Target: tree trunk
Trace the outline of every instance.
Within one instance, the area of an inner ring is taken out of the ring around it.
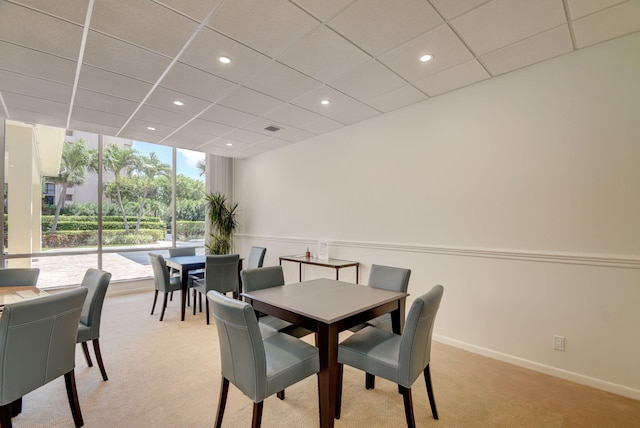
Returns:
[[[135,232],[136,236],[139,232],[141,220],[142,215],[144,211],[144,204],[145,204],[148,193],[148,186],[144,191],[138,214],[135,230]]]
[[[61,192],[56,206],[56,210],[53,221],[51,226],[50,233],[55,233],[56,231],[60,212],[66,198],[67,183],[63,183]]]
[[[126,215],[125,209],[123,204],[121,196],[119,183],[117,183],[116,186],[116,190],[118,202],[119,205],[123,216],[123,220],[125,229],[125,234],[129,235],[130,231],[130,230]]]

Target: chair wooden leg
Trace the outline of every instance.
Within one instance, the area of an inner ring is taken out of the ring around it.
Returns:
[[[366,389],[374,389],[375,387],[375,376],[368,373],[366,373],[366,377],[365,386]]]
[[[84,424],[82,416],[79,402],[77,392],[75,380],[74,370],[72,370],[64,375],[67,393],[70,406],[75,425],[77,427],[82,427]]]
[[[253,407],[252,428],[260,428],[261,424],[262,413],[263,407],[263,403],[262,401],[258,403],[254,403]]]
[[[153,315],[153,314],[157,300],[158,294],[158,290],[156,289],[155,291],[153,303],[151,311],[151,315]]]
[[[433,418],[437,420],[439,419],[434,396],[432,382],[431,383],[430,369],[428,364],[423,371],[428,395],[432,412]]]
[[[167,306],[168,292],[165,292],[164,295],[163,303],[162,308],[160,319],[160,321],[162,321],[164,316],[165,310]]]
[[[98,337],[92,341],[93,345],[94,351],[98,365],[104,381],[107,381],[108,379],[105,368],[103,362],[100,349]]]
[[[343,377],[344,365],[340,363],[338,365],[338,378],[337,385],[336,402],[335,415],[335,419],[340,419],[341,413],[341,406]]]
[[[202,293],[200,293],[198,294],[199,306],[199,312],[202,312]],[[195,301],[194,304],[195,306]]]
[[[194,287],[193,292],[193,299],[194,303],[193,308],[193,314],[195,317],[196,313],[196,301],[197,297],[196,295],[197,291]]]
[[[414,428],[416,427],[415,423],[415,419],[413,409],[412,397],[411,392],[411,388],[400,387],[402,388],[402,392],[404,403],[406,419],[408,428]]]
[[[206,316],[206,324],[209,325],[210,323],[209,303],[207,298],[205,302]]]
[[[18,415],[22,412],[22,397],[20,397],[9,404],[10,407],[11,417],[14,417]]]
[[[11,413],[11,404],[8,404],[0,406],[0,427],[5,428],[12,428]]]
[[[285,398],[285,390],[282,390],[276,393],[278,399],[279,398],[280,400],[284,400]]]
[[[82,342],[81,344],[82,348],[88,367],[92,367],[93,366],[92,361],[90,356],[88,347],[87,342]]]
[[[221,387],[218,406],[215,424],[215,428],[221,428],[222,422],[223,417],[225,409],[228,392],[229,386],[229,380],[223,377]],[[194,307],[195,305],[195,299],[194,301]]]

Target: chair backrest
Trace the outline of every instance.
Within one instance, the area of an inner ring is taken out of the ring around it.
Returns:
[[[8,404],[56,378],[73,370],[75,366],[76,337],[80,315],[87,292],[87,288],[79,287],[68,291],[5,305],[0,322],[0,393],[0,405]]]
[[[251,269],[246,269],[241,271],[241,277],[244,291],[252,291],[284,285],[285,281],[282,267],[278,265],[277,266],[273,266]]]
[[[256,403],[264,399],[267,392],[266,357],[258,322],[252,306],[245,302],[230,298],[214,291],[208,291],[207,297],[211,307],[218,333],[220,352],[222,375]]]
[[[399,357],[398,372],[398,383],[403,386],[410,388],[415,380],[429,363],[434,322],[442,297],[444,289],[442,285],[436,285],[427,293],[419,297],[414,301],[408,314],[401,340]]]
[[[87,288],[88,292],[87,297],[84,303],[79,322],[90,328],[90,335],[92,339],[99,337],[101,315],[104,300],[110,281],[112,275],[108,272],[96,269],[90,268],[86,272],[82,281],[81,286]]]
[[[166,263],[163,256],[159,254],[155,253],[148,253],[153,271],[154,277],[154,281],[156,290],[163,292],[167,292],[172,291],[170,285],[170,278]]]
[[[403,292],[407,292],[411,271],[412,270],[408,269],[373,264],[371,267],[368,283],[369,286],[376,288],[386,289],[392,291]]]
[[[195,247],[177,247],[173,248],[169,248],[168,253],[169,251],[169,257],[188,256],[195,256],[196,252],[196,251]]]
[[[262,268],[266,252],[266,248],[262,247],[253,246],[250,251],[249,257],[247,263],[247,269]]]
[[[238,280],[239,258],[239,254],[232,254],[230,255],[207,255],[205,262],[205,285],[206,291],[214,290],[222,293],[238,291]]]
[[[36,286],[39,274],[39,268],[2,268],[0,271],[0,286]]]

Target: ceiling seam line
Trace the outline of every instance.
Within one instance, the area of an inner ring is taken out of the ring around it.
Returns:
[[[75,100],[80,73],[81,71],[88,33],[93,10],[94,0],[89,0],[83,31],[79,54],[78,55],[78,60],[76,66],[76,72],[74,78],[74,82],[72,87],[72,91],[66,124],[66,129],[69,129]]]
[[[2,106],[5,113],[5,117],[8,119],[11,119],[10,115],[1,91],[0,92],[0,103]]]

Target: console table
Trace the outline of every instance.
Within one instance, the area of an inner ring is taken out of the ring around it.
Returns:
[[[302,282],[302,265],[304,264],[325,267],[334,268],[336,272],[336,280],[339,280],[339,273],[340,269],[350,267],[355,267],[356,271],[356,283],[358,283],[359,271],[359,262],[355,261],[350,261],[335,259],[320,259],[314,256],[308,257],[304,255],[294,255],[290,256],[283,256],[279,257],[280,265],[285,261],[297,263],[299,264],[299,282]]]

